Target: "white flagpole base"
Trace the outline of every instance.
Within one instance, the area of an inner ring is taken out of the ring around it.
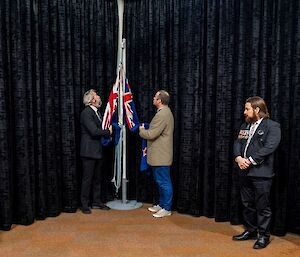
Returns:
[[[124,203],[120,200],[115,200],[113,201],[107,202],[106,205],[112,209],[117,210],[131,210],[141,208],[143,204],[140,202],[135,201],[137,200],[127,200],[126,203]]]

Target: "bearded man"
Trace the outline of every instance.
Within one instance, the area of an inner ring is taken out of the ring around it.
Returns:
[[[270,116],[265,102],[261,97],[255,96],[247,99],[245,105],[244,113],[245,119],[245,123],[241,126],[238,137],[234,143],[234,158],[239,168],[240,178],[240,191],[242,203],[244,208],[243,213],[245,231],[239,235],[233,236],[233,240],[238,241],[253,239],[257,239],[253,247],[255,249],[261,249],[266,247],[270,241],[270,225],[272,212],[270,206],[270,194],[272,182],[272,178],[274,175],[273,167],[274,157],[274,153],[280,143],[281,133],[280,124],[270,119]]]
[[[159,218],[166,217],[172,215],[171,210],[173,198],[173,188],[170,173],[170,167],[173,161],[173,144],[174,122],[174,117],[168,105],[170,100],[170,96],[168,92],[164,90],[158,90],[153,98],[153,104],[157,110],[155,115],[151,121],[149,128],[146,130],[143,123],[139,128],[139,133],[142,138],[147,139],[147,162],[151,167],[153,172],[153,176],[159,190],[159,204],[148,208],[149,211],[154,213],[152,217]]]

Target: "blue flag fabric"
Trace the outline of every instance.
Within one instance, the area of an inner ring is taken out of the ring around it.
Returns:
[[[113,134],[110,136],[105,136],[101,137],[101,143],[103,146],[107,146],[112,145],[110,144],[117,145],[118,143],[120,138],[120,134],[121,128],[116,122],[112,122],[111,124],[113,128]]]
[[[145,172],[148,174],[149,172],[149,168],[150,168],[147,162],[147,141],[146,139],[142,139],[142,151],[140,167],[140,171]],[[144,123],[145,130],[149,128],[149,124],[148,123]]]
[[[113,129],[113,134],[110,136],[102,136],[101,139],[101,144],[104,146],[108,146],[112,144],[115,145],[117,145],[120,137],[120,133],[121,129],[117,122],[117,116],[115,112],[110,123],[112,125]]]

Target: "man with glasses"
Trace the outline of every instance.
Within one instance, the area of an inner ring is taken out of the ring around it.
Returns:
[[[157,109],[156,115],[155,115],[150,124],[149,129],[146,130],[143,123],[139,128],[139,133],[142,138],[147,139],[147,163],[150,165],[153,172],[154,179],[159,189],[159,204],[148,208],[148,210],[154,213],[152,217],[159,218],[171,215],[171,211],[173,194],[173,189],[170,174],[170,169],[173,159],[173,143],[174,121],[173,114],[168,106],[170,97],[168,93],[164,90],[159,90],[153,98],[153,104]]]

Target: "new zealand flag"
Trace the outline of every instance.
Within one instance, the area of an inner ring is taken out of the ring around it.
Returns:
[[[112,136],[113,142],[112,142],[110,137],[102,137],[101,141],[102,145],[106,146],[112,143],[117,146],[120,136],[121,127],[118,125],[117,116],[117,111],[118,87],[122,85],[122,81],[118,78],[109,96],[109,99],[105,111],[103,118],[102,127],[104,129],[108,129],[111,124],[114,132]],[[124,104],[124,118],[128,127],[131,132],[138,132],[140,124],[138,117],[133,99],[133,97],[130,86],[126,78],[124,96],[123,100]],[[142,152],[140,168],[141,171],[147,171],[149,167],[147,163],[147,141],[143,139],[142,142]],[[147,128],[150,126],[146,123],[145,126]]]

